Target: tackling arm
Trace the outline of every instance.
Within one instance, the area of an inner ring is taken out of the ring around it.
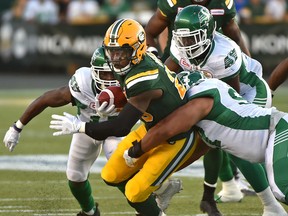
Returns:
[[[29,105],[20,118],[21,124],[25,125],[30,121],[36,116],[42,112],[42,111],[48,107],[60,107],[66,105],[71,102],[72,102],[72,97],[69,88],[69,86],[65,86],[63,87],[62,87],[45,92],[45,93],[36,99]]]
[[[268,80],[268,84],[271,90],[274,91],[287,79],[288,75],[288,58],[287,58],[280,62],[280,63],[272,72]]]
[[[170,114],[166,118],[162,120],[147,132],[147,133],[141,142],[141,148],[143,152],[146,152],[157,146],[159,144],[178,134],[185,132],[189,130],[198,122],[207,116],[211,110],[214,102],[213,98],[197,98],[193,99]]]
[[[243,52],[249,56],[251,56],[251,55],[247,47],[246,47],[242,36],[238,25],[234,19],[231,19],[229,23],[227,25],[223,26],[222,27],[223,33],[237,43],[240,47]]]
[[[153,16],[150,19],[147,24],[145,28],[147,45],[151,47],[159,47],[159,44],[156,43],[156,40],[160,33],[164,31],[164,30],[168,25],[168,19],[163,15],[159,9],[157,9]]]

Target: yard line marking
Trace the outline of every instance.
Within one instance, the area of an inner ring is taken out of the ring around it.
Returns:
[[[0,170],[13,170],[36,171],[42,171],[65,172],[66,170],[68,155],[21,155],[11,156],[5,155],[0,157]],[[183,169],[178,172],[173,174],[173,176],[178,176],[199,177],[204,177],[204,173],[203,164],[202,160],[198,160],[184,169]],[[107,160],[104,156],[99,156],[96,161],[91,168],[91,173],[100,173]]]

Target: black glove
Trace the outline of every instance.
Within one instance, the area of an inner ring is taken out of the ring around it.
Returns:
[[[141,146],[141,141],[139,141],[135,140],[132,144],[134,145],[128,149],[128,155],[132,158],[138,158],[144,154],[145,152],[142,151]]]

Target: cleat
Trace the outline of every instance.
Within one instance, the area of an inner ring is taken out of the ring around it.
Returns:
[[[167,187],[163,190],[165,191],[160,192],[161,189],[160,188],[156,191],[153,193],[157,196],[155,198],[159,208],[163,211],[163,215],[165,211],[168,207],[170,203],[170,201],[175,194],[180,192],[182,189],[183,191],[182,182],[180,179],[174,178],[176,179],[168,179],[166,183],[164,181],[163,185],[166,184],[162,187]]]
[[[238,202],[240,202],[243,198],[244,196],[238,187],[235,180],[233,179],[231,180],[226,182],[222,182],[222,189],[218,194],[214,196],[214,200],[218,203]]]
[[[288,214],[285,210],[280,203],[276,203],[276,205],[270,206],[265,206],[264,209],[262,216],[288,216]]]
[[[202,200],[200,204],[200,209],[203,213],[207,213],[208,215],[209,216],[222,216],[222,215],[218,209],[217,210],[216,202],[214,200],[210,201],[208,201]]]
[[[92,215],[88,215],[82,211],[81,211],[75,216],[100,216],[100,211],[98,207],[98,203],[95,203],[96,209],[95,213]]]

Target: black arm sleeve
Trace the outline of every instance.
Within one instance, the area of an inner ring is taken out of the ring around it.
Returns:
[[[98,123],[92,122],[86,123],[85,129],[85,133],[89,136],[97,140],[105,140],[107,137],[112,136],[120,137],[125,136],[130,132],[132,128],[135,124],[141,117],[143,113],[139,110],[129,103],[127,103],[119,114],[117,118],[103,122]]]

